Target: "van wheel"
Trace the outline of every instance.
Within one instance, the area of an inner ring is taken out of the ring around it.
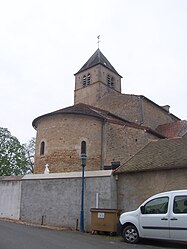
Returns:
[[[137,229],[134,225],[129,225],[123,229],[122,235],[125,241],[125,242],[133,244],[138,242],[139,240],[139,235]]]

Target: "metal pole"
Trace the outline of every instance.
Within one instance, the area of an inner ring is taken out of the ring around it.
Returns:
[[[86,159],[84,158],[82,158],[82,189],[81,204],[80,219],[80,231],[83,232],[84,232],[84,171],[85,163]]]

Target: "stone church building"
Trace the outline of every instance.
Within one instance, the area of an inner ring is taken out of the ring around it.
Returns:
[[[187,189],[187,121],[181,120],[169,112],[169,106],[160,106],[144,96],[125,94],[121,93],[121,76],[98,48],[96,51],[75,75],[74,105],[37,117],[33,122],[33,127],[37,130],[34,174],[17,177],[1,177],[0,182],[0,217],[20,220],[33,223],[67,227],[78,230],[80,218],[82,179],[80,154],[81,156],[81,145],[86,145],[86,152],[87,156],[84,181],[85,195],[84,210],[86,231],[92,231],[91,216],[91,209],[95,208],[127,211],[135,209],[146,199],[152,195],[160,192],[177,189]],[[47,163],[50,174],[44,174]]]
[[[35,174],[43,173],[47,163],[51,174],[52,173],[81,171],[80,157],[81,151],[81,143],[86,141],[87,162],[85,171],[102,170],[119,167],[120,169],[125,167],[123,165],[127,162],[152,141],[157,141],[171,139],[177,137],[185,139],[187,132],[187,122],[181,120],[177,117],[169,112],[169,106],[160,106],[144,96],[140,95],[123,94],[121,91],[121,76],[98,48],[95,52],[75,75],[74,105],[49,113],[43,115],[33,120],[33,127],[37,130],[35,160]]]

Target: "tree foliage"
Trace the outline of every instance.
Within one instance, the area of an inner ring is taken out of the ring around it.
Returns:
[[[7,128],[1,128],[0,126],[0,176],[18,175],[22,175],[27,173],[29,169],[28,168],[28,163],[26,155],[25,146],[21,145],[17,138],[11,135]]]
[[[26,144],[24,144],[25,154],[27,163],[27,167],[28,171],[27,173],[34,173],[34,163],[35,147],[35,143],[36,141],[34,137]]]

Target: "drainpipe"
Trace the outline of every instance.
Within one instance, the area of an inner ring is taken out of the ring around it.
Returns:
[[[101,159],[100,166],[100,170],[104,169],[104,132],[105,120],[102,121],[101,134]]]
[[[118,181],[119,177],[117,173],[115,176],[116,186],[116,208],[119,209],[118,195],[119,193],[118,192],[119,190],[118,185]]]

